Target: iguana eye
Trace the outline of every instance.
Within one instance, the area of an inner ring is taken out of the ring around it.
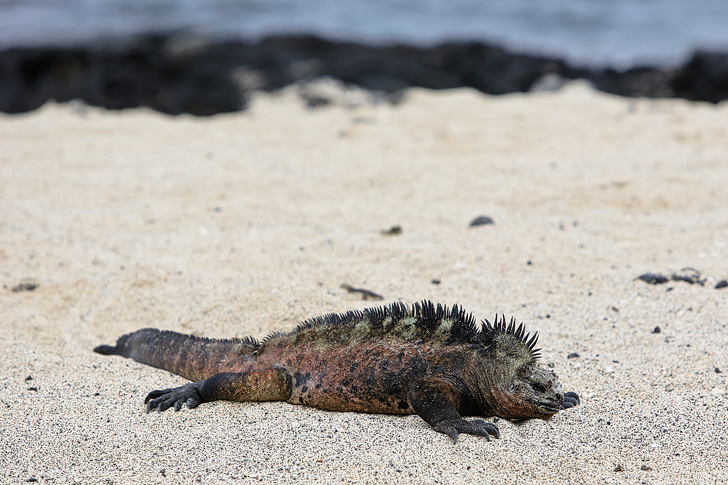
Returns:
[[[531,383],[530,385],[534,391],[539,392],[537,393],[542,393],[546,392],[546,390],[544,386],[538,383]]]

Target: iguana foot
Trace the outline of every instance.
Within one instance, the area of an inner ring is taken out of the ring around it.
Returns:
[[[455,444],[460,433],[466,433],[485,437],[489,442],[491,435],[496,438],[500,437],[499,429],[495,424],[481,419],[471,420],[471,421],[461,418],[456,420],[440,422],[432,427],[437,431],[446,434],[453,439],[453,444]]]
[[[572,391],[564,393],[563,402],[561,406],[561,410],[568,409],[576,406],[580,404],[580,399],[577,393]]]
[[[179,387],[160,390],[156,390],[149,393],[145,400],[147,413],[154,409],[161,412],[173,407],[175,411],[179,411],[185,404],[190,410],[203,402],[196,383],[190,383]]]

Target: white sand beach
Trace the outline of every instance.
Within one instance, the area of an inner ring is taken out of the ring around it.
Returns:
[[[171,117],[143,109],[113,112],[71,104],[47,105],[34,113],[0,116],[0,483],[545,483],[720,483],[728,480],[728,288],[713,288],[728,275],[728,105],[621,98],[599,93],[577,82],[558,92],[489,96],[467,89],[444,91],[409,90],[399,105],[305,107],[292,88],[280,94],[258,95],[248,111],[205,118]],[[480,320],[503,312],[539,332],[543,364],[556,371],[565,389],[579,392],[583,404],[551,418],[516,424],[499,419],[499,441],[462,434],[456,445],[418,417],[330,412],[284,403],[209,402],[193,410],[144,414],[143,399],[149,391],[183,384],[185,379],[122,358],[97,355],[91,349],[131,331],[150,326],[210,337],[267,336],[313,316],[399,301],[409,304],[424,299],[463,306]],[[704,285],[675,281],[653,286],[635,278],[648,271],[668,275],[687,267],[700,271]],[[375,291],[384,301],[367,301],[340,288],[344,284]],[[468,227],[480,215],[492,217],[494,224]],[[401,226],[401,235],[382,235],[393,226]]]

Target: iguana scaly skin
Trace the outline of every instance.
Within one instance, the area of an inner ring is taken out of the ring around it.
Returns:
[[[461,416],[498,416],[506,419],[549,418],[560,410],[578,405],[577,393],[562,391],[556,375],[536,364],[540,349],[534,349],[538,336],[525,333],[524,325],[496,317],[494,324],[486,320],[478,327],[473,316],[456,305],[450,308],[424,301],[409,308],[400,303],[341,314],[330,314],[302,322],[290,333],[273,333],[261,341],[248,337],[224,340],[215,340],[154,329],[143,329],[121,337],[115,346],[98,346],[94,351],[106,355],[120,355],[182,376],[195,382],[175,388],[153,391],[146,397],[147,410],[193,408],[201,403],[219,400],[244,401],[285,401],[328,410],[394,414],[418,414],[437,431],[447,434],[456,442],[459,433],[499,437],[497,425],[483,420],[465,420]]]

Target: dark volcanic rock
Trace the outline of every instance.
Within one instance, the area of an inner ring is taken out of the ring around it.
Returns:
[[[728,53],[697,52],[684,68],[683,67],[674,79],[671,84],[676,96],[688,99],[707,101],[716,103],[728,98]]]
[[[586,77],[591,79],[595,88],[606,92],[623,96],[634,97],[662,98],[675,96],[671,83],[677,71],[673,70],[663,70],[647,67],[638,67],[622,72],[609,69],[586,74]]]
[[[645,273],[640,275],[636,278],[649,284],[655,285],[668,283],[669,278],[663,275],[652,273]]]
[[[218,59],[220,51],[210,52],[208,56],[180,56],[165,49],[165,40],[161,38],[149,38],[128,46],[105,49],[86,49],[80,48],[58,49],[49,48],[15,49],[0,53],[0,110],[12,113],[35,109],[51,99],[59,102],[80,99],[90,104],[115,109],[145,106],[170,114],[188,113],[206,115],[242,108],[239,92],[228,76],[223,76],[219,69],[225,63]]]
[[[474,227],[484,225],[494,224],[494,220],[490,217],[488,216],[478,216],[470,222],[469,227]]]
[[[540,79],[553,78],[563,80],[586,78],[600,90],[627,96],[669,97],[674,96],[717,102],[728,97],[728,55],[699,53],[684,68],[673,70],[638,68],[627,71],[574,69],[557,59],[510,53],[500,48],[479,43],[450,43],[428,48],[405,46],[376,47],[347,42],[334,42],[311,36],[271,37],[255,42],[211,42],[190,34],[144,36],[115,44],[62,48],[28,48],[0,51],[0,111],[15,113],[36,109],[50,99],[61,101],[79,99],[93,105],[116,109],[145,106],[170,114],[186,113],[207,115],[244,109],[252,92],[276,90],[297,82],[329,77],[381,94],[383,99],[396,100],[392,93],[414,86],[436,89],[471,87],[487,93],[500,94],[537,89]]]

